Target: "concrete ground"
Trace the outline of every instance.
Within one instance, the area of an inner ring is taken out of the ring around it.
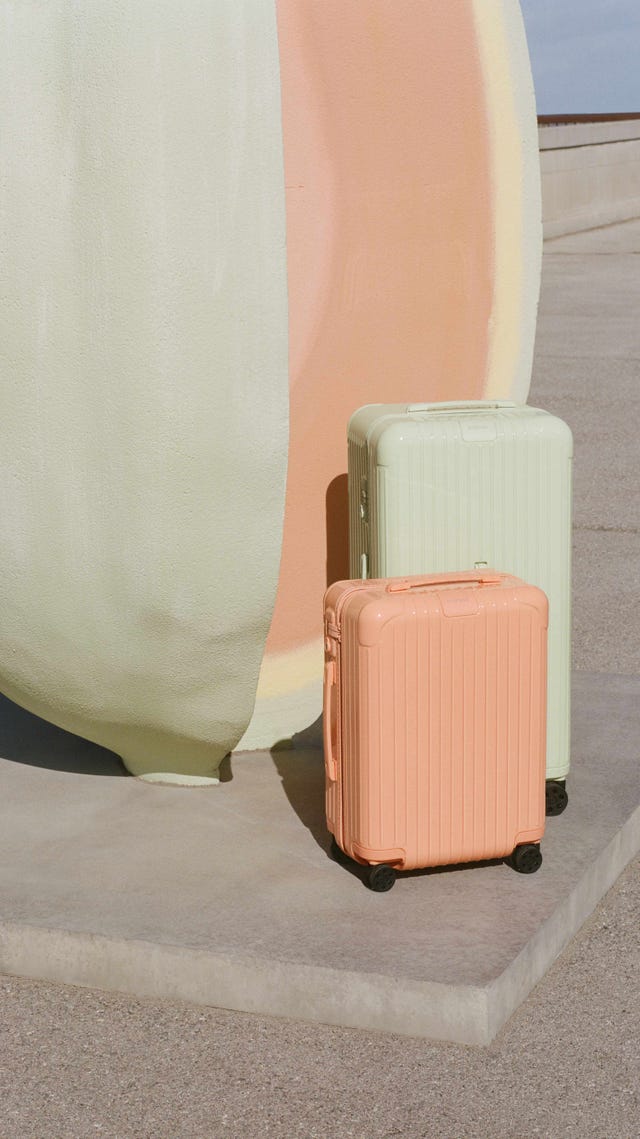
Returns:
[[[640,991],[639,862],[629,868],[553,968],[488,1049],[477,1049],[205,1009],[167,1001],[154,1003],[108,994],[7,978],[0,979],[0,1139],[78,1139],[97,1134],[124,1139],[207,1139],[221,1135],[383,1139],[393,1136],[492,1139],[526,1139],[535,1136],[635,1137],[640,1130]],[[639,388],[634,376],[640,359],[640,279],[635,253],[640,251],[640,221],[547,243],[534,379],[530,400],[566,417],[575,435],[575,666],[589,672],[639,675],[637,610],[639,559],[637,475]]]

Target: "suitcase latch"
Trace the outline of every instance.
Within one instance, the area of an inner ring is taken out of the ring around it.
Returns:
[[[359,512],[361,521],[366,523],[368,520],[368,500],[367,479],[362,477],[360,488],[360,495]]]
[[[336,626],[327,621],[325,628],[325,651],[329,657],[335,659],[337,655],[337,646],[341,638],[340,631]]]

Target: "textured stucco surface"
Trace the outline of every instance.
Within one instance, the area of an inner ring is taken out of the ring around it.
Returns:
[[[500,0],[493,4],[475,0],[473,6],[485,86],[490,147],[493,200],[493,239],[494,255],[492,312],[490,320],[489,355],[483,393],[486,398],[507,397],[525,403],[530,385],[540,281],[542,247],[540,171],[534,90],[522,13],[517,0]]]
[[[136,773],[164,771],[211,775],[249,722],[275,593],[280,553],[288,440],[288,330],[279,63],[275,9],[261,0],[145,4],[96,0],[89,4],[0,1],[0,214],[2,218],[0,424],[0,688],[31,710],[117,751]]]

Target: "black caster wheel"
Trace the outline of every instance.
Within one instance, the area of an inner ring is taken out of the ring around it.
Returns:
[[[564,812],[568,803],[568,795],[566,791],[564,780],[550,780],[546,782],[545,795],[547,816],[557,816]]]
[[[334,837],[332,835],[330,850],[331,857],[337,862],[344,865],[350,860],[338,844]]]
[[[542,864],[542,855],[538,844],[524,843],[516,847],[511,857],[511,865],[518,873],[529,874],[536,872]]]
[[[387,864],[378,864],[367,868],[365,876],[366,885],[372,890],[376,892],[386,892],[392,888],[396,879],[396,873],[393,867]]]

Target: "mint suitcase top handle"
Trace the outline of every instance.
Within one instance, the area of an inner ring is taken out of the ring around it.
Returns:
[[[407,405],[406,413],[457,411],[461,412],[470,411],[476,412],[506,408],[513,408],[517,406],[514,401],[502,400],[494,401],[454,401],[435,403],[419,403]]]

